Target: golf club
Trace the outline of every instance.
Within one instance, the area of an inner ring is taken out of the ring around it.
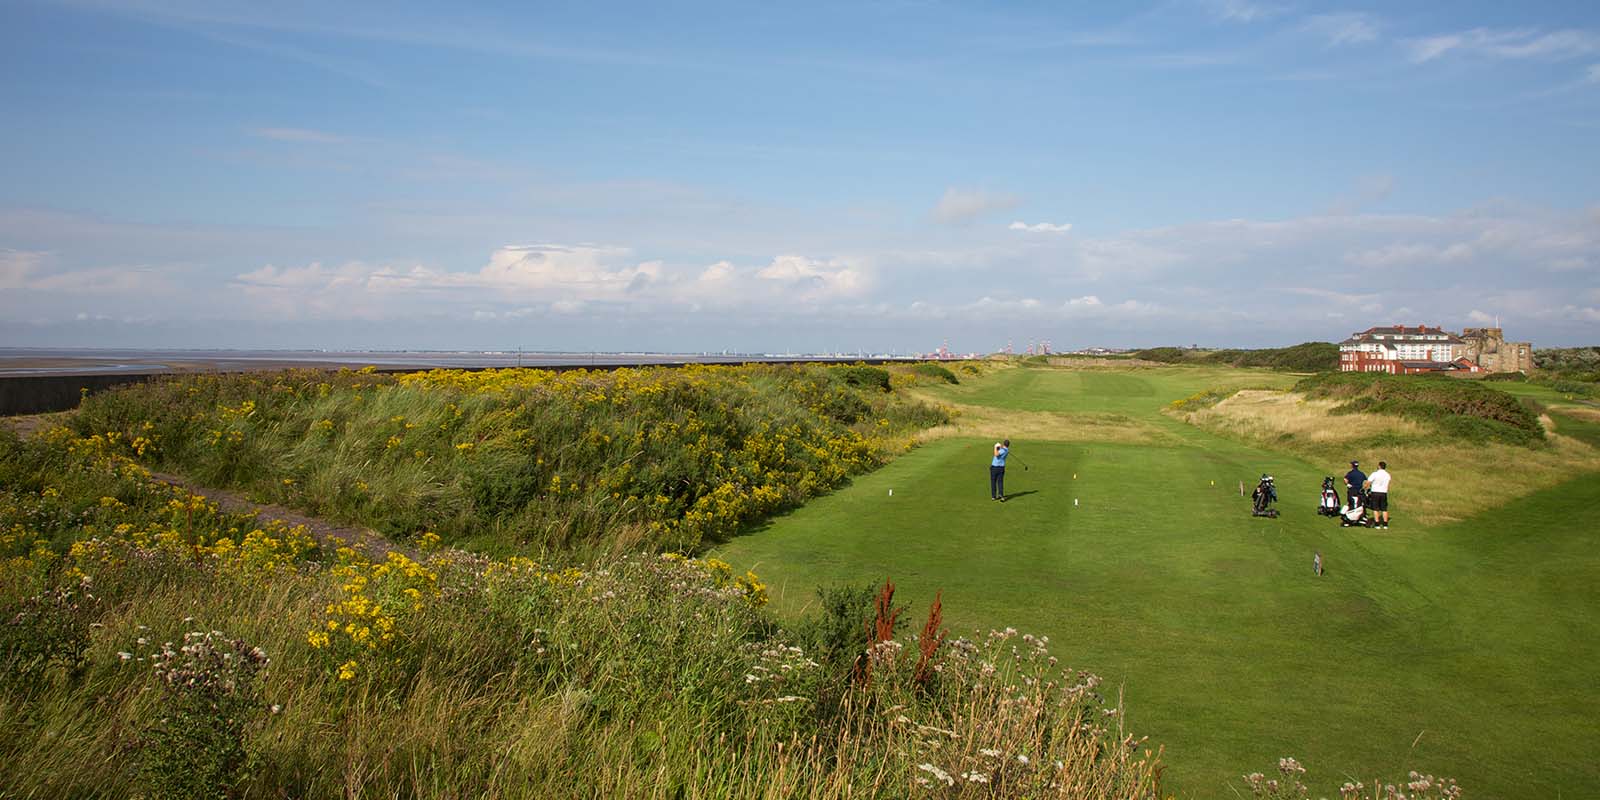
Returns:
[[[1023,465],[1024,471],[1028,471],[1029,467],[1020,457],[1016,457],[1014,454],[1010,457],[1016,458],[1019,464]]]

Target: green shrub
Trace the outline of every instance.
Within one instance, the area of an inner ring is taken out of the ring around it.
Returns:
[[[141,745],[140,775],[152,798],[232,798],[247,777],[254,756],[247,747],[249,730],[268,713],[261,699],[260,682],[268,660],[264,651],[239,639],[227,639],[220,631],[186,633],[180,648],[168,641],[152,659],[152,668],[162,695],[159,716],[146,732]]]
[[[52,670],[59,668],[74,676],[83,666],[83,653],[89,644],[90,624],[96,617],[96,599],[87,589],[88,583],[54,585],[38,593],[9,602],[0,602],[0,687],[8,686],[25,690],[35,688],[48,679]]]
[[[874,388],[883,392],[891,392],[890,379],[890,374],[887,370],[877,367],[857,364],[833,367],[830,371],[847,385],[860,388]]]
[[[818,587],[817,592],[819,604],[816,614],[805,618],[795,632],[797,640],[819,661],[837,674],[845,672],[855,657],[864,651],[868,644],[867,626],[874,617],[874,601],[878,591],[877,585],[871,583],[860,586],[840,586]]]
[[[1191,351],[1175,347],[1157,347],[1137,351],[1132,355],[1139,359],[1164,363],[1181,363],[1187,360]]]
[[[943,381],[949,384],[959,384],[959,380],[953,372],[941,365],[927,362],[916,364],[913,368],[914,372],[923,376]]]

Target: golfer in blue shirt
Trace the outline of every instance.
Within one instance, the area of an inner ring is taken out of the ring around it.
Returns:
[[[1346,474],[1345,479],[1347,490],[1347,496],[1364,496],[1363,484],[1367,480],[1367,476],[1360,470],[1358,461],[1351,461],[1351,470]]]
[[[994,453],[990,469],[991,499],[1002,502],[1006,501],[1003,485],[1006,459],[1009,454],[1010,441],[1008,439],[994,445]]]

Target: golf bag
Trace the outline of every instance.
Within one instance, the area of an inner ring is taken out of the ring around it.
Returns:
[[[1341,503],[1339,496],[1335,488],[1334,478],[1330,476],[1324,478],[1318,510],[1319,515],[1334,517],[1339,516]]]
[[[1252,515],[1259,517],[1278,517],[1278,511],[1270,506],[1277,501],[1275,485],[1272,476],[1263,474],[1260,481],[1252,494],[1253,508]]]
[[[1365,506],[1364,499],[1359,492],[1351,492],[1348,496],[1349,504],[1340,508],[1341,527],[1368,527],[1368,522],[1365,517]]]

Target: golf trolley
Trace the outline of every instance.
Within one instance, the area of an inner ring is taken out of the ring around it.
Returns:
[[[1371,523],[1365,516],[1365,498],[1362,492],[1353,490],[1348,493],[1348,505],[1340,509],[1340,521],[1341,527],[1369,527]]]
[[[1336,517],[1340,515],[1341,502],[1335,486],[1335,479],[1330,476],[1324,477],[1317,514],[1324,516]]]
[[[1277,496],[1273,477],[1264,473],[1252,494],[1253,507],[1252,515],[1258,517],[1276,518],[1279,514],[1277,510],[1271,507],[1277,500]]]

